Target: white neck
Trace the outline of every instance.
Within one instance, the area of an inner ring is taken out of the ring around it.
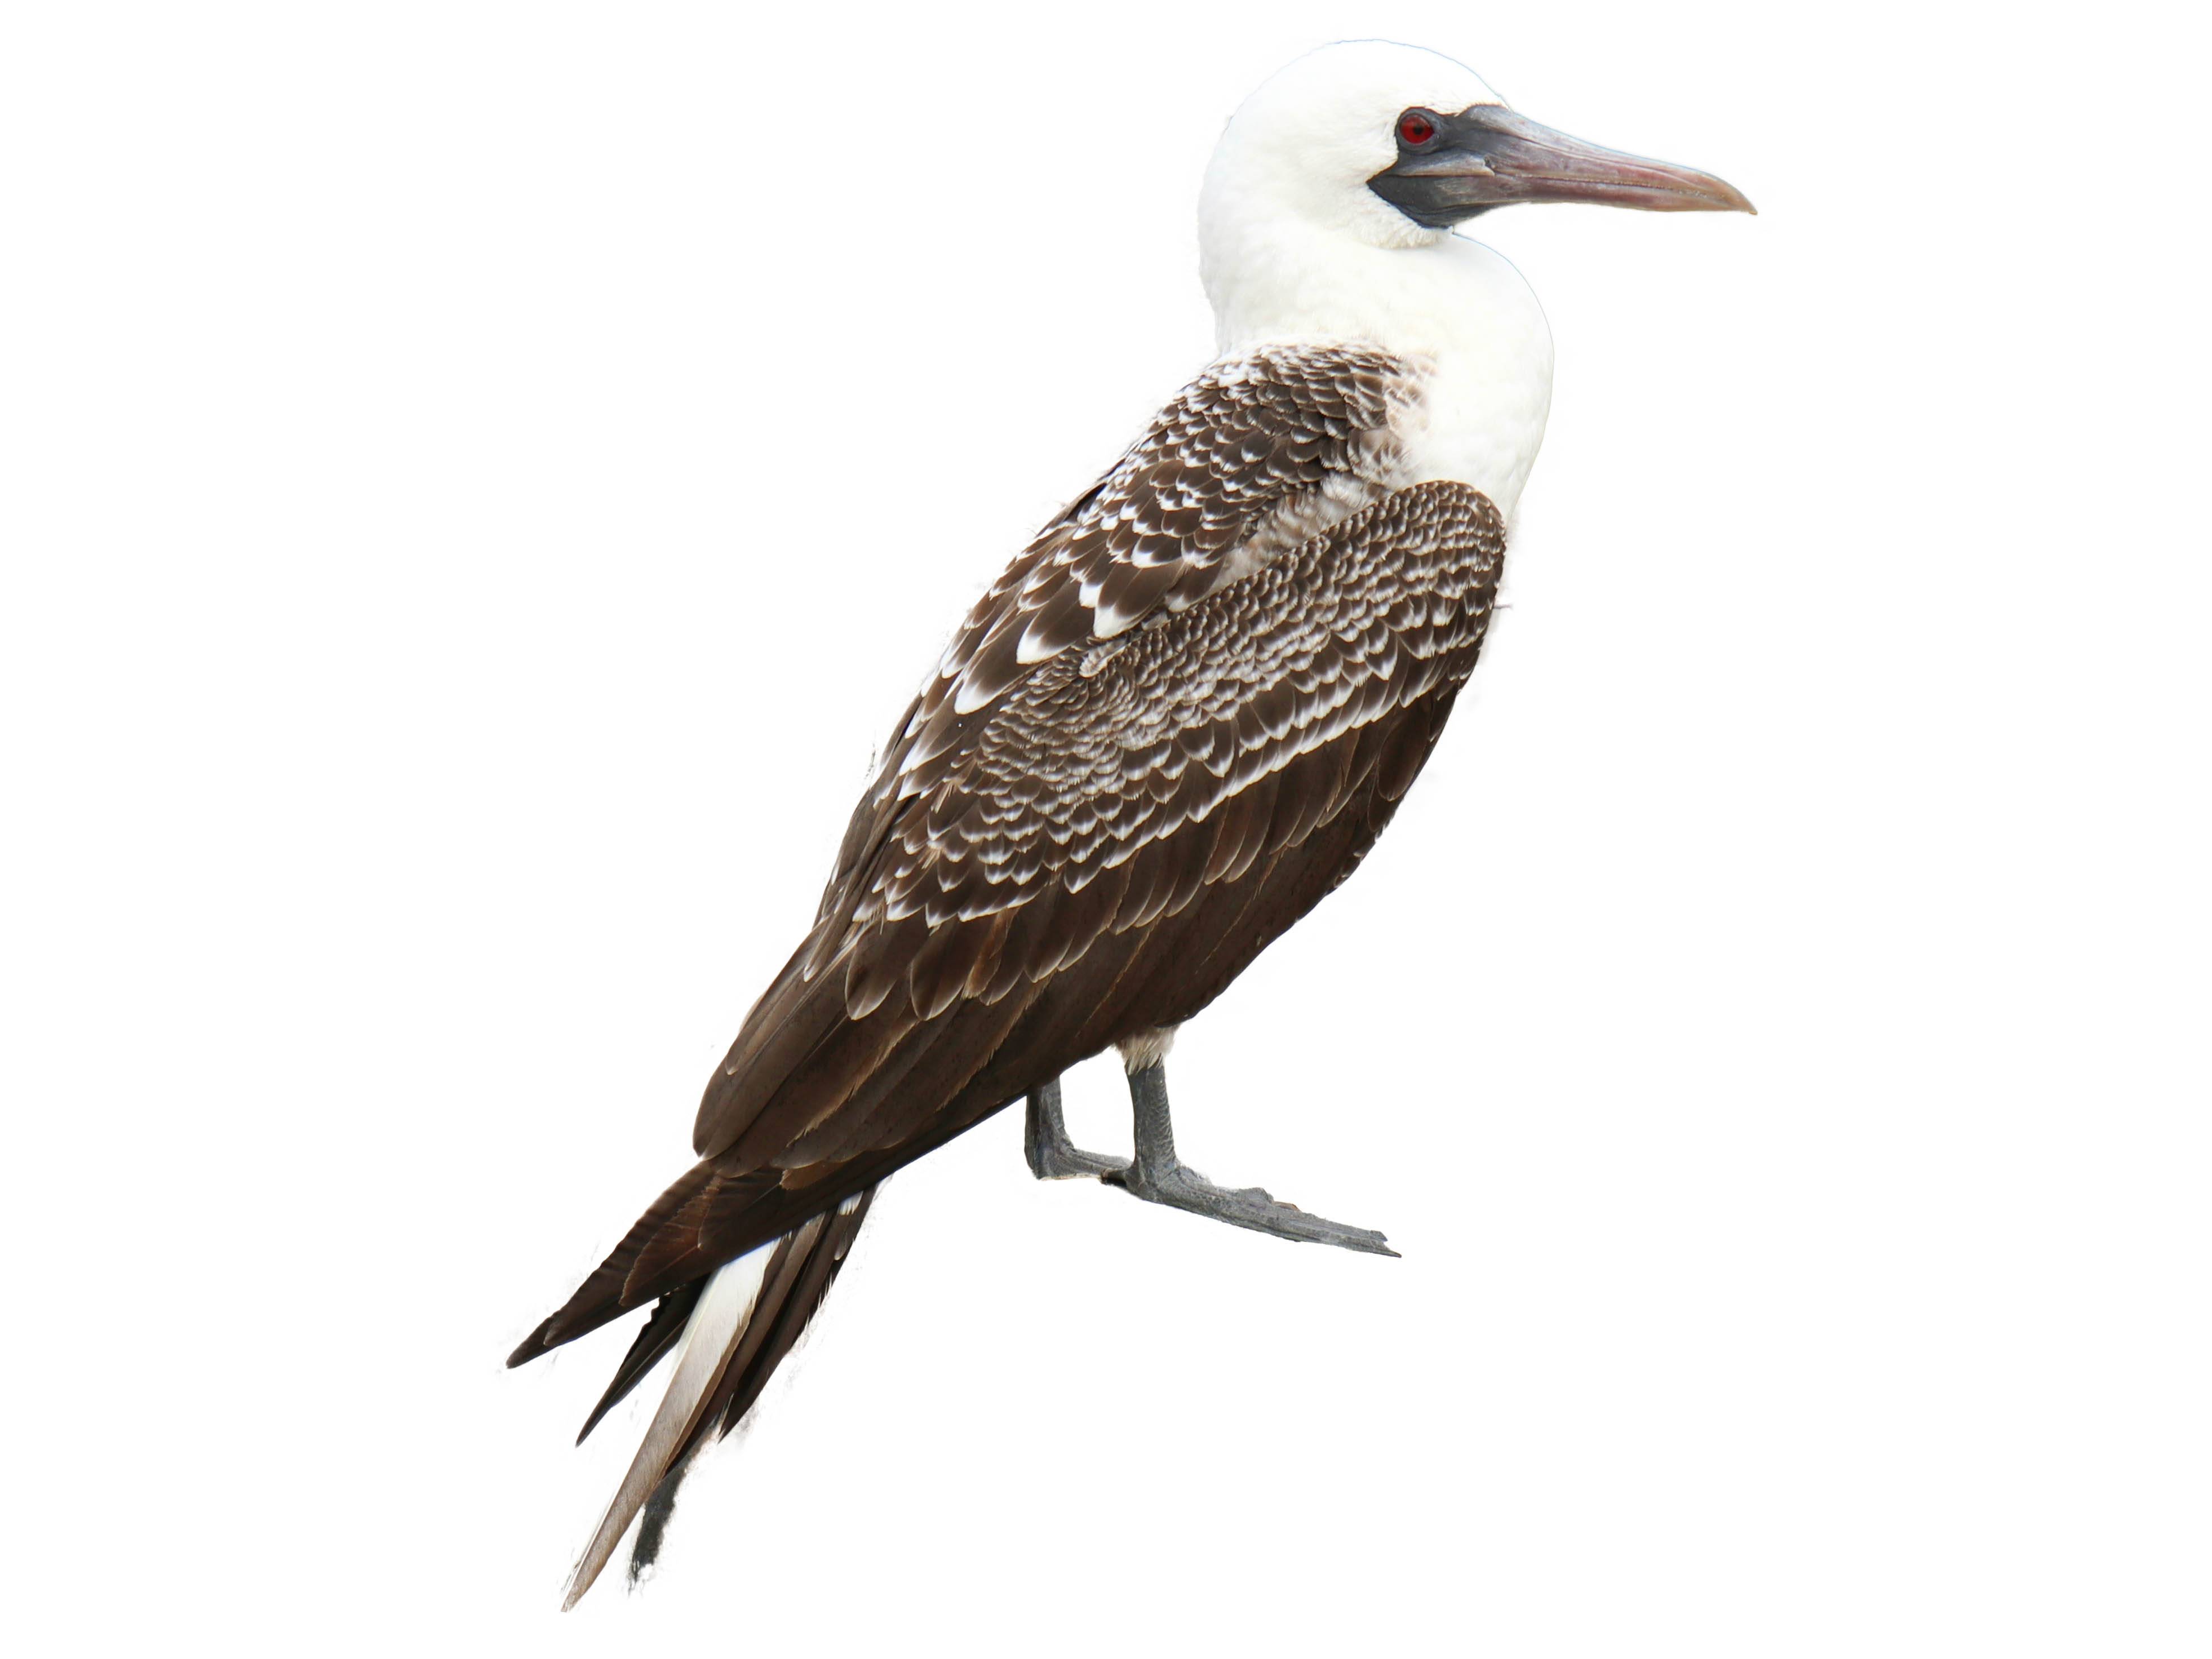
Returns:
[[[1201,214],[1201,273],[1216,317],[1218,345],[1228,356],[1269,341],[1344,342],[1377,346],[1422,367],[1424,388],[1419,428],[1407,432],[1407,469],[1397,487],[1437,479],[1456,479],[1484,492],[1510,520],[1541,443],[1550,402],[1553,352],[1548,325],[1531,289],[1509,261],[1481,244],[1452,234],[1423,231],[1406,221],[1406,244],[1383,246],[1291,216],[1237,212],[1216,197]]]

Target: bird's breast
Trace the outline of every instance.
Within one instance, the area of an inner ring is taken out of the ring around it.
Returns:
[[[1452,237],[1412,282],[1386,324],[1391,348],[1416,367],[1419,392],[1402,413],[1401,487],[1433,481],[1463,482],[1487,495],[1510,522],[1541,445],[1550,406],[1553,349],[1548,325],[1531,289],[1510,262],[1480,244]]]

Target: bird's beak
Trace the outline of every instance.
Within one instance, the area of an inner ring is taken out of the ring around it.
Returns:
[[[1535,123],[1501,106],[1477,105],[1456,115],[1437,116],[1434,137],[1417,148],[1402,143],[1398,163],[1370,179],[1370,188],[1417,222],[1432,228],[1444,228],[1494,207],[1519,203],[1587,203],[1659,211],[1757,211],[1735,188],[1711,174],[1601,148]]]

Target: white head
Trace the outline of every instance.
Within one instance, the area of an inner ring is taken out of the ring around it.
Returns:
[[[1232,116],[1207,167],[1200,204],[1201,269],[1218,313],[1235,293],[1313,280],[1334,288],[1377,278],[1364,255],[1430,249],[1450,240],[1451,228],[1493,208],[1515,203],[1583,202],[1662,210],[1752,210],[1741,195],[1711,175],[1603,149],[1518,116],[1470,69],[1427,50],[1379,40],[1327,46],[1292,63],[1261,86]]]
[[[1372,40],[1326,46],[1292,62],[1261,85],[1235,112],[1212,154],[1201,191],[1200,229],[1262,212],[1382,248],[1431,243],[1447,232],[1422,227],[1370,190],[1368,182],[1399,161],[1396,130],[1402,112],[1417,107],[1455,113],[1479,106],[1502,106],[1503,100],[1471,70],[1432,51]]]

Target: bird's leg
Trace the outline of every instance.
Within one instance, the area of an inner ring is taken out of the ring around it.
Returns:
[[[1103,1176],[1139,1198],[1293,1241],[1323,1243],[1356,1250],[1395,1256],[1381,1232],[1331,1222],[1274,1200],[1262,1188],[1231,1189],[1214,1185],[1182,1164],[1176,1154],[1163,1063],[1157,1062],[1128,1074],[1134,1115],[1134,1160],[1126,1169]]]
[[[1127,1162],[1083,1151],[1073,1146],[1064,1122],[1060,1084],[1056,1077],[1028,1095],[1024,1137],[1024,1155],[1033,1173],[1039,1180],[1107,1176],[1127,1169]]]

